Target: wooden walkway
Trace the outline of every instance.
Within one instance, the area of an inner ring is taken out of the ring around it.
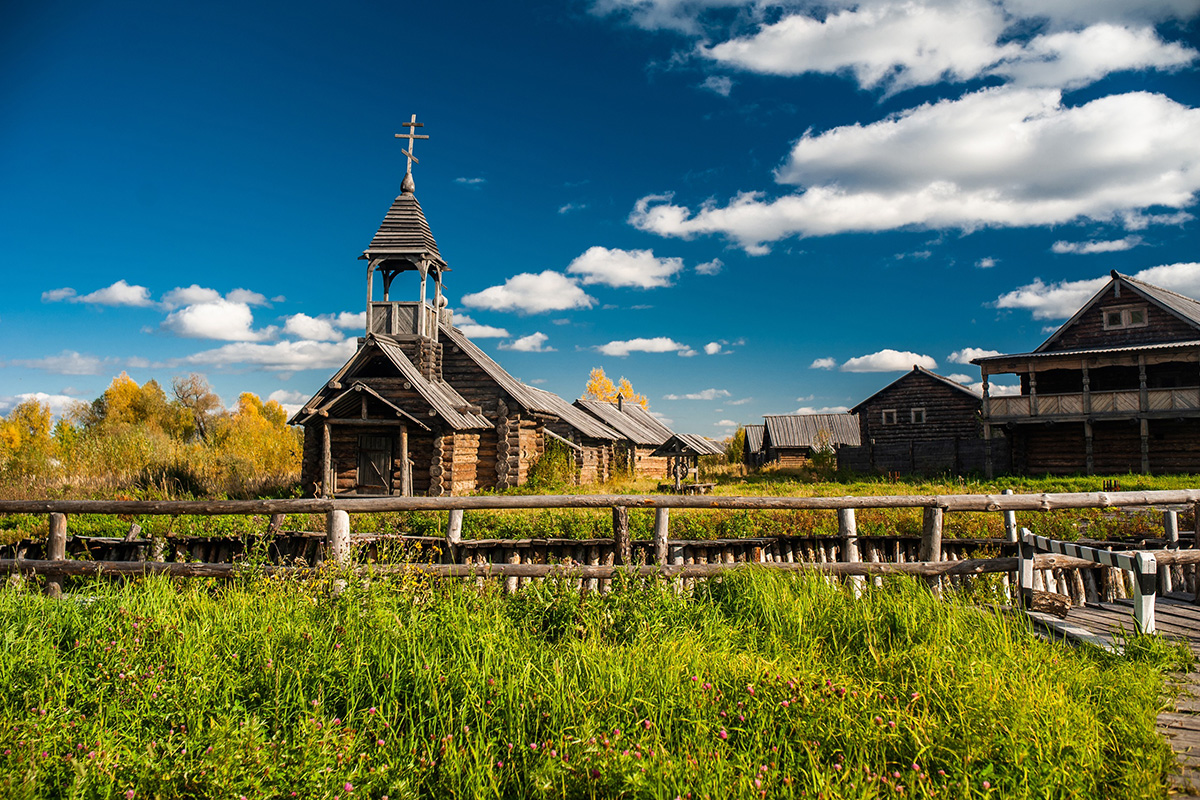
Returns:
[[[1171,797],[1181,800],[1194,798],[1200,800],[1200,673],[1193,672],[1186,675],[1173,675],[1174,689],[1179,694],[1174,710],[1161,713],[1158,717],[1158,728],[1168,739],[1176,755],[1179,772],[1171,778]],[[1054,633],[1072,639],[1087,641],[1114,650],[1114,633],[1123,628],[1127,632],[1133,629],[1133,607],[1130,600],[1071,608],[1066,619],[1062,621],[1042,615],[1032,615],[1039,625],[1052,629]],[[1176,593],[1158,598],[1155,607],[1156,629],[1166,636],[1188,642],[1194,652],[1200,657],[1200,606],[1193,604],[1190,595]]]

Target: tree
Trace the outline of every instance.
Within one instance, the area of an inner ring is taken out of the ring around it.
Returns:
[[[219,397],[214,393],[204,377],[196,373],[192,373],[186,377],[177,377],[173,379],[172,384],[177,403],[191,418],[194,434],[202,440],[207,438],[212,420],[220,411],[221,405]]]
[[[589,399],[615,403],[619,397],[624,401],[633,402],[648,410],[648,401],[646,396],[636,393],[628,379],[621,377],[618,384],[614,385],[601,367],[591,369],[582,399]]]
[[[728,463],[733,464],[741,463],[744,458],[746,442],[746,430],[743,426],[739,426],[736,431],[726,443],[725,448],[726,457]]]
[[[31,476],[39,475],[44,477],[55,454],[55,444],[51,436],[52,413],[49,406],[34,399],[28,399],[17,405],[10,413],[6,419],[0,420],[0,465],[7,472]]]

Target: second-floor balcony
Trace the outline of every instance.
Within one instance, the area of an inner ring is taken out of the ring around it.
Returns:
[[[400,336],[420,335],[433,337],[437,329],[437,310],[428,303],[414,302],[381,302],[375,301],[370,304],[369,332]]]
[[[1024,419],[1078,419],[1089,417],[1154,415],[1169,416],[1176,411],[1188,416],[1200,415],[1200,386],[1162,389],[1148,389],[1143,393],[1140,389],[1062,394],[1038,394],[990,397],[985,402],[984,415],[989,420],[1017,421]]]

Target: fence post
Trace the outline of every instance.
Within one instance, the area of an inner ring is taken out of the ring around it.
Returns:
[[[349,514],[343,510],[332,510],[327,513],[327,560],[337,564],[346,564],[350,559],[350,535]]]
[[[458,556],[461,539],[464,512],[463,509],[450,509],[446,535],[446,548],[449,559],[449,563],[458,563]]]
[[[1170,550],[1177,550],[1179,541],[1178,528],[1178,513],[1173,510],[1165,510],[1163,514],[1164,537],[1166,541],[1166,548]],[[1164,594],[1170,593],[1173,589],[1172,566],[1163,566],[1158,569],[1159,591]]]
[[[1002,517],[1007,541],[1012,544],[1018,544],[1020,540],[1018,531],[1015,511],[1011,510],[1003,510]],[[1016,585],[1018,581],[1018,574],[1015,572],[1008,575],[1009,586],[1004,588],[1007,596],[1008,594],[1010,603],[1011,599],[1010,587]],[[1006,489],[1002,491],[1004,495],[1010,496],[1014,493],[1012,489]]]
[[[632,553],[629,529],[628,508],[624,506],[614,506],[612,510],[613,518],[613,533],[615,561],[619,565],[630,565],[632,561]]]
[[[1193,504],[1194,522],[1194,528],[1193,549],[1200,549],[1200,502]],[[1193,604],[1200,605],[1200,565],[1193,566],[1194,595]]]
[[[49,516],[49,532],[47,543],[46,558],[51,561],[60,561],[65,560],[65,550],[67,534],[67,519],[65,514],[52,512]],[[62,595],[62,576],[53,574],[48,577],[44,589],[46,596],[59,599]]]
[[[941,560],[942,536],[944,509],[940,507],[925,507],[923,517],[923,530],[919,554],[919,560],[923,562],[937,562]],[[940,592],[940,578],[932,577],[927,579],[930,588],[936,592]]]
[[[843,560],[848,563],[858,563],[860,559],[855,512],[854,508],[843,508],[838,510],[839,535],[842,541]],[[851,576],[849,582],[853,593],[856,598],[861,596],[865,580],[863,576]]]
[[[1018,582],[1021,607],[1027,610],[1032,608],[1034,573],[1033,562],[1035,551],[1033,544],[1027,541],[1026,537],[1032,535],[1027,529],[1020,529],[1021,537],[1019,543],[1019,553],[1020,561]]]
[[[1135,554],[1136,570],[1133,575],[1134,600],[1134,616],[1136,628],[1144,634],[1152,634],[1155,629],[1155,591],[1157,587],[1157,565],[1155,557],[1151,554],[1143,551]]]
[[[654,541],[655,563],[659,565],[667,565],[668,561],[668,548],[667,541],[668,535],[669,509],[665,507],[656,508],[654,527]]]

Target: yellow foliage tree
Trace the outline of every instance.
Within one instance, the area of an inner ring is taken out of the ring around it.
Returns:
[[[628,379],[622,376],[616,386],[606,375],[602,367],[598,367],[591,370],[582,399],[589,399],[615,403],[619,397],[624,401],[635,403],[648,410],[648,399],[643,395],[636,393]]]
[[[0,421],[0,465],[6,473],[44,477],[48,471],[55,454],[55,444],[51,436],[52,413],[48,406],[34,399],[29,399],[18,404],[6,418]]]

